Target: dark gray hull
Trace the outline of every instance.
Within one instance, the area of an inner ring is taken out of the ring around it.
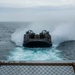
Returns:
[[[23,46],[26,47],[51,47],[52,45],[51,36],[48,31],[44,30],[40,33],[39,34],[35,34],[32,30],[30,30],[25,33],[27,34],[24,34]]]

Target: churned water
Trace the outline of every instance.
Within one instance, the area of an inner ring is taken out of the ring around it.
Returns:
[[[9,55],[8,60],[35,60],[33,61],[38,60],[48,60],[46,61],[53,60],[60,60],[64,59],[62,58],[59,50],[55,50],[55,48],[26,48],[18,47],[14,49],[10,52],[10,57]]]

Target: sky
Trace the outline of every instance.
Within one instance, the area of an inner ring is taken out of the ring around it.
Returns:
[[[25,7],[23,8],[27,7],[31,7],[44,6],[75,6],[75,0],[0,0],[0,6],[3,7]]]
[[[68,22],[73,21],[74,23],[75,17],[75,0],[0,0],[0,21],[46,21],[55,22],[53,21],[58,22],[56,21],[60,22],[58,21],[62,22],[60,21]],[[16,8],[21,8],[19,9]],[[22,8],[24,9],[21,9]]]

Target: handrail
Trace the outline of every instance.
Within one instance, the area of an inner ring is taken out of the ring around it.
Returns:
[[[75,74],[75,62],[32,62],[20,61],[0,61],[0,66],[23,66],[21,65],[26,66],[72,66]]]

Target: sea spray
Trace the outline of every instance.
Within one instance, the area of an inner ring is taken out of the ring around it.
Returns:
[[[40,22],[33,22],[35,23],[30,23],[32,24],[27,27],[22,27],[16,30],[11,36],[11,40],[16,43],[17,46],[22,46],[23,42],[24,34],[27,32],[25,31],[32,30],[36,33],[38,34],[39,33],[43,30],[47,30],[47,31],[51,32],[55,26],[54,24],[54,26],[49,24],[49,23],[42,22],[44,23]]]
[[[16,30],[11,36],[11,41],[13,42],[18,46],[22,46],[23,42],[23,39],[24,35],[28,29],[30,27],[26,26],[23,26],[17,29]]]
[[[75,40],[75,25],[73,24],[61,24],[60,26],[56,27],[56,29],[51,33],[52,39],[53,44],[58,44],[62,42],[71,40]]]
[[[54,44],[57,45],[62,42],[70,40],[75,40],[75,33],[74,35],[75,27],[74,29],[75,25],[73,24],[60,24],[56,26],[54,24],[54,28],[52,25],[47,24],[47,25],[43,23],[39,22],[41,23],[33,23],[27,27],[23,27],[16,30],[11,36],[11,40],[16,43],[17,46],[22,46],[23,42],[23,38],[26,31],[28,30],[32,30],[36,33],[40,33],[43,29],[44,31],[44,29],[49,31],[51,35],[52,39],[53,46]]]

